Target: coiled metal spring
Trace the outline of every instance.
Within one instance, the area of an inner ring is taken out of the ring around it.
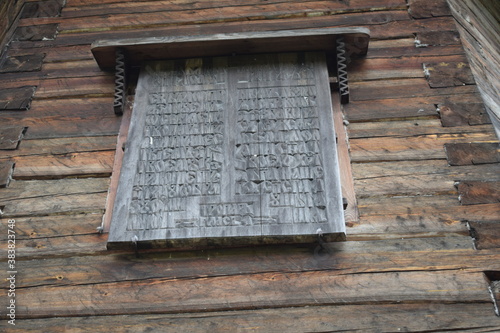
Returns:
[[[341,98],[341,103],[344,104],[349,102],[349,90],[347,72],[347,59],[346,54],[344,37],[338,37],[336,41],[337,47],[336,46],[337,56],[337,71],[339,87],[339,90]]]
[[[118,48],[117,47],[115,55],[116,56],[115,71],[115,82],[114,105],[114,112],[119,115],[123,114],[125,98],[125,85],[126,85],[125,81],[126,77],[125,68],[126,64],[125,59],[125,55],[122,49]]]

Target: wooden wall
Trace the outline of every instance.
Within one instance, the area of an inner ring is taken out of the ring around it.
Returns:
[[[500,2],[492,0],[481,0],[477,1],[467,0],[454,0],[449,3],[455,18],[456,17],[458,23],[457,28],[459,29],[466,52],[472,65],[474,75],[486,106],[489,111],[498,136],[500,138],[500,82],[498,78],[500,77]]]
[[[7,43],[10,39],[13,28],[15,28],[16,19],[18,19],[18,16],[25,2],[21,0],[5,0],[0,3],[0,52],[3,50]]]
[[[16,332],[142,332],[151,331],[174,332],[294,332],[357,331],[361,332],[492,331],[500,331],[500,320],[495,314],[495,301],[500,295],[500,225],[500,158],[497,139],[485,111],[460,40],[455,21],[445,1],[411,0],[290,1],[274,0],[210,1],[183,1],[50,0],[27,2],[0,71],[0,196],[2,248],[0,270],[7,276],[7,220],[16,220],[16,326],[9,325],[4,314],[8,299],[2,295],[0,327]],[[328,244],[323,250],[316,244],[185,252],[145,251],[138,253],[106,250],[106,235],[96,232],[104,213],[121,119],[113,114],[113,74],[100,71],[91,55],[90,44],[97,39],[291,29],[358,26],[370,27],[372,39],[367,57],[349,64],[351,102],[343,108],[349,139],[351,165],[360,215],[359,222],[349,222],[347,242]],[[6,295],[8,283],[4,280],[2,294]]]

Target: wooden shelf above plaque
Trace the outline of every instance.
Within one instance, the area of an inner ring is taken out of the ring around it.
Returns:
[[[222,56],[245,54],[285,52],[314,51],[333,51],[335,47],[336,36],[344,36],[346,44],[347,53],[352,56],[361,56],[367,53],[369,38],[369,29],[361,27],[353,28],[331,28],[276,31],[231,33],[196,36],[178,36],[104,40],[97,41],[92,44],[92,52],[100,68],[104,70],[114,69],[115,63],[115,49],[120,48],[126,51],[128,65],[137,66],[144,60],[157,60],[199,57]]]

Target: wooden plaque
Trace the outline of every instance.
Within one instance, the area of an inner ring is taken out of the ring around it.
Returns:
[[[316,240],[319,233],[328,240],[345,239],[345,228],[329,84],[324,53],[286,53],[276,54],[155,61],[147,63],[141,69],[108,242],[108,248],[136,242],[142,246],[194,247],[285,242],[307,242]]]

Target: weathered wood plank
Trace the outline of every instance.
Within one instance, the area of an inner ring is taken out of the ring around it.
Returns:
[[[178,26],[143,27],[139,30],[130,30],[134,27],[124,30],[102,31],[83,32],[67,34],[63,33],[59,34],[56,40],[48,42],[32,42],[28,44],[20,42],[16,45],[23,45],[31,47],[46,47],[49,42],[51,46],[64,46],[89,45],[99,39],[114,39],[152,37],[203,35],[221,33],[227,33],[249,31],[261,31],[284,30],[311,28],[338,27],[366,26],[370,28],[372,39],[405,38],[412,38],[417,32],[428,31],[449,31],[456,30],[455,20],[450,17],[444,17],[416,20],[409,19],[407,10],[397,10],[395,11],[358,13],[329,16],[314,16],[305,18],[262,20],[263,19],[247,21],[208,23],[201,25],[189,24]]]
[[[446,62],[453,62],[466,61],[465,55],[453,55],[449,56],[443,55],[436,57],[406,57],[394,58],[358,59],[351,62],[348,67],[349,73],[349,82],[382,79],[420,78],[424,77],[424,72],[422,69],[422,63],[435,61]]]
[[[39,54],[16,56],[12,56],[7,58],[0,69],[0,73],[11,73],[39,71],[41,70],[43,61],[45,54],[41,53],[43,54]]]
[[[2,1],[0,4],[0,17],[2,17],[2,20],[0,20],[0,50],[4,50],[5,45],[9,42],[14,30],[20,13],[24,4],[23,1]]]
[[[53,47],[47,50],[46,56],[44,60],[47,63],[55,63],[63,61],[89,60],[93,60],[89,45],[77,45],[73,46],[67,46]]]
[[[111,109],[112,112],[113,98],[111,97],[86,97],[81,98],[60,98],[36,100],[36,102],[32,104],[30,112],[16,113],[0,113],[0,117],[6,115],[19,119],[23,119],[31,117],[43,118],[44,117],[52,117],[56,116],[61,118],[75,116],[86,116],[88,117],[105,115]],[[28,130],[26,138],[29,138],[31,130]],[[118,116],[114,118],[120,119]]]
[[[450,4],[454,16],[458,22],[457,27],[461,34],[463,46],[469,57],[473,72],[480,90],[484,98],[485,104],[492,114],[492,118],[496,128],[497,133],[500,137],[500,92],[497,82],[500,75],[500,60],[498,57],[498,47],[500,40],[498,32],[500,28],[499,10],[497,1],[483,1],[464,0],[460,1],[451,1]]]
[[[35,239],[42,239],[46,238],[63,237],[96,234],[97,227],[101,224],[102,213],[77,213],[79,214],[25,217],[15,217],[16,225],[15,229],[16,235],[16,242],[19,242],[20,255],[19,259],[25,259],[30,258],[22,256],[27,252],[24,248],[28,247],[32,248],[32,243],[28,240]],[[64,253],[64,248],[60,248],[61,252]],[[47,255],[44,260],[49,259]],[[70,241],[75,239],[68,238]]]
[[[99,151],[108,151],[115,148],[117,140],[116,136],[96,136],[94,137],[82,137],[60,138],[23,140],[17,150],[6,151],[2,152],[2,158],[8,157],[38,155],[58,155],[62,154]]]
[[[229,0],[222,0],[218,2],[208,1],[193,3],[182,1],[147,1],[111,3],[107,1],[97,2],[92,5],[87,4],[80,6],[71,5],[65,8],[62,17],[67,18],[97,16],[119,14],[135,14],[157,12],[164,11],[167,7],[171,12],[193,11],[197,11],[216,8],[233,8],[232,12],[245,11],[247,7],[268,7],[272,8],[289,6],[296,7],[298,3],[308,4],[308,8],[312,10],[316,7],[328,1],[307,0],[303,1],[292,0],[287,1],[279,0],[266,1],[256,0],[241,0],[237,2]],[[399,0],[388,2],[384,0],[350,0],[348,4],[342,1],[330,1],[326,4],[332,13],[364,11],[370,11],[376,8],[385,10],[404,9],[405,5],[404,1]]]
[[[446,143],[445,148],[447,160],[450,165],[471,165],[489,163],[500,163],[500,146],[498,142],[468,142],[464,143]]]
[[[54,40],[58,32],[58,23],[51,23],[53,24],[37,25],[31,25],[23,26],[19,25],[14,34],[13,40],[18,41],[33,41]],[[21,23],[24,20],[20,20]]]
[[[475,302],[492,304],[482,273],[473,273],[458,271],[387,273],[332,276],[329,271],[295,273],[265,273],[232,277],[228,276],[196,279],[154,279],[74,286],[42,287],[16,290],[16,303],[21,304],[17,307],[16,318],[56,316],[157,313],[229,310],[265,307],[300,306],[326,304],[348,304],[364,302],[403,302],[407,301]]]
[[[77,234],[78,227],[71,230],[74,235],[62,237],[46,237],[26,239],[16,241],[16,259],[20,261],[23,260],[42,259],[64,257],[72,257],[85,255],[94,256],[106,255],[110,253],[106,248],[106,235],[98,233],[96,229],[99,225],[99,223],[92,225],[87,224],[88,227],[93,229],[94,233],[89,233]],[[104,210],[90,207],[82,207],[78,208],[74,207],[74,209],[64,212],[62,212],[63,216],[69,218],[72,223],[78,223],[81,217],[83,223],[89,223],[87,215],[99,215],[101,218]],[[28,216],[15,216],[16,221],[31,218]],[[75,197],[76,200],[82,200],[82,197]],[[35,221],[38,216],[31,216]],[[96,203],[101,205],[101,201]]]
[[[139,332],[144,330],[170,332],[187,332],[196,333],[233,331],[236,327],[243,331],[266,332],[298,332],[357,331],[361,332],[378,331],[404,330],[415,332],[452,330],[456,332],[468,332],[472,328],[477,332],[492,332],[500,330],[498,319],[492,312],[492,304],[470,303],[459,303],[429,302],[414,304],[378,304],[373,306],[359,305],[325,306],[217,312],[207,312],[190,314],[139,315],[105,316],[17,320],[17,325],[11,328],[12,332],[39,332],[40,327],[55,333],[65,332],[69,327],[79,332],[93,332],[97,331],[122,332],[126,329]],[[291,320],[299,317],[301,320]]]
[[[103,211],[107,194],[106,192],[99,192],[101,193],[82,194],[66,195],[47,197],[40,197],[23,200],[21,199],[17,200],[3,201],[1,205],[5,205],[2,217],[4,218],[17,217],[30,217],[40,215],[54,215],[92,213],[102,213]]]
[[[440,173],[419,174],[419,171],[412,172],[412,167],[409,167],[405,174],[397,175],[383,175],[378,177],[372,176],[365,178],[355,180],[356,192],[359,197],[380,196],[425,195],[454,194],[456,191],[453,186],[456,181],[462,179],[467,179],[467,173],[461,174],[455,167],[451,168],[446,172]],[[499,181],[493,181],[500,178],[500,166],[492,165],[495,167],[485,168],[476,168],[475,173],[471,171],[473,179],[484,179],[473,181],[460,181],[458,188],[459,197],[462,204],[476,204],[495,203],[500,201],[500,194],[498,190],[500,187]],[[416,163],[421,165],[425,171],[427,165],[422,166],[423,163]],[[485,170],[485,174],[481,174],[481,170]],[[376,163],[386,165],[389,163]]]
[[[495,222],[469,222],[471,232],[475,242],[476,248],[481,250],[486,249],[495,249],[500,248],[500,218]]]
[[[441,88],[457,86],[470,85],[476,84],[468,63],[462,62],[445,62],[443,59],[443,62],[437,63],[424,63],[423,66],[427,80],[431,88]]]
[[[369,162],[380,161],[403,160],[412,160],[443,159],[447,157],[443,148],[444,144],[449,143],[456,143],[485,140],[495,140],[495,133],[470,133],[466,135],[460,134],[419,135],[412,137],[382,137],[350,139],[351,153],[351,160],[354,162]]]
[[[0,127],[0,150],[16,150],[26,131],[26,128],[22,126],[10,126],[8,127]],[[2,156],[8,156],[10,152],[2,152]]]
[[[475,85],[469,85],[443,88],[439,89],[432,89],[428,84],[426,79],[422,78],[415,78],[413,79],[399,79],[384,81],[353,82],[350,84],[351,100],[356,101],[373,100],[395,98],[406,98],[438,96],[458,94],[467,94],[476,93],[477,89]]]
[[[356,192],[359,198],[384,195],[389,196],[418,195],[429,195],[450,194],[457,193],[453,186],[454,182],[452,178],[446,178],[441,175],[432,174],[430,175],[417,175],[409,174],[404,176],[396,176],[358,180],[355,181]]]
[[[446,234],[450,235],[457,234],[467,235],[468,231],[464,221],[497,221],[500,214],[500,204],[466,205],[460,205],[456,195],[393,197],[377,197],[359,198],[358,205],[360,212],[360,223],[349,225],[347,231],[348,239],[354,240],[359,239],[384,239],[398,237],[433,236]]]
[[[369,121],[376,121],[386,119],[415,118],[437,118],[437,109],[436,105],[442,104],[447,102],[452,103],[469,103],[473,104],[482,102],[480,95],[477,93],[473,94],[468,94],[420,97],[408,98],[392,98],[363,101],[351,101],[343,106],[347,118],[350,122]]]
[[[27,3],[23,8],[21,15],[21,18],[27,18],[50,17],[56,17],[60,15],[63,5],[64,7],[65,0],[47,0],[41,1],[31,2]]]
[[[65,137],[100,136],[117,135],[121,118],[115,116],[111,107],[103,103],[102,107],[109,107],[108,111],[100,115],[74,115],[68,114],[64,115],[42,116],[35,115],[29,117],[7,116],[0,114],[0,121],[8,123],[14,126],[24,126],[29,128],[25,136],[26,139],[41,139]],[[79,107],[78,105],[72,105],[75,109]],[[91,113],[92,109],[88,109]]]
[[[220,22],[243,21],[261,19],[272,20],[270,19],[299,18],[313,16],[334,16],[331,14],[341,14],[346,12],[345,4],[337,1],[309,1],[305,2],[295,2],[292,7],[288,2],[274,3],[262,3],[258,6],[248,5],[235,7],[231,6],[219,6],[215,8],[208,8],[165,11],[165,7],[145,13],[114,13],[110,15],[100,13],[96,16],[49,19],[24,19],[20,20],[20,26],[38,24],[59,23],[61,32],[67,33],[74,32],[87,32],[95,30],[114,30],[126,28],[152,27],[156,25],[193,24],[198,24]],[[361,1],[354,2],[361,6],[361,11],[370,11],[373,0],[365,4]],[[406,9],[406,3],[401,0],[396,0],[391,9]]]
[[[30,179],[53,178],[58,178],[82,176],[99,175],[100,177],[107,176],[111,174],[114,156],[114,150],[108,151],[72,153],[62,155],[36,156],[25,156],[13,157],[12,160],[17,164],[13,175],[14,179]]]
[[[458,103],[446,102],[443,104],[438,105],[438,108],[441,119],[442,125],[446,127],[467,125],[471,125],[487,124],[491,123],[490,118],[485,108],[483,103]]]
[[[365,101],[350,101],[349,103],[342,106],[347,120],[351,122],[368,121],[377,121],[387,119],[416,118],[433,118],[437,117],[437,113],[435,105],[430,102],[429,98],[425,97],[416,97],[418,98],[384,99]]]
[[[492,125],[474,126],[441,127],[441,122],[437,119],[423,119],[395,120],[391,119],[388,121],[365,122],[349,123],[349,138],[389,137],[413,136],[424,135],[428,135],[439,134],[443,135],[462,134],[466,136],[470,134],[473,136],[478,134],[493,133]]]
[[[425,44],[417,37],[415,38],[403,38],[384,40],[371,40],[368,54],[366,55],[366,59],[384,58],[409,57],[418,57],[449,55],[459,55],[464,54],[463,48],[459,42],[455,42],[454,44],[446,44],[446,37],[444,37],[442,42],[438,40],[433,41],[429,38],[423,40],[431,43],[435,43],[438,45]],[[443,43],[443,45],[437,44],[438,43]]]
[[[459,199],[462,205],[467,205],[484,204],[491,203],[495,203],[500,202],[500,181],[472,181],[466,180],[458,183],[457,188],[459,195]],[[500,173],[500,166],[498,170]]]
[[[461,46],[460,37],[458,31],[455,30],[451,31],[422,31],[417,34],[416,38],[415,43],[418,48],[428,48],[429,46],[448,45],[459,45],[459,49],[463,51],[463,47]]]
[[[0,161],[0,188],[4,188],[8,186],[11,181],[14,167],[14,163],[11,161]]]
[[[451,15],[450,9],[446,0],[409,0],[408,5],[409,3],[409,12],[413,18],[424,18],[440,16],[447,16]]]
[[[23,200],[32,198],[36,198],[56,196],[61,196],[75,194],[98,193],[107,191],[109,184],[109,178],[85,178],[83,179],[69,179],[47,180],[30,180],[26,181],[20,180],[13,180],[9,187],[0,191],[0,202],[15,200]]]
[[[401,21],[390,21],[385,24],[370,26],[371,37],[380,39],[384,38],[407,37],[413,36],[424,31],[452,31],[456,30],[455,20],[451,17],[438,17],[436,18],[423,19],[415,20],[411,20],[407,22]]]
[[[375,12],[359,13],[330,16],[323,16],[289,19],[261,20],[254,20],[242,22],[229,22],[209,23],[201,25],[193,25],[150,27],[145,27],[135,31],[129,29],[110,31],[97,31],[66,34],[59,34],[57,39],[50,43],[54,46],[61,46],[90,44],[96,40],[103,39],[113,39],[153,37],[200,35],[249,31],[265,31],[295,29],[351,26],[366,26],[370,28],[372,38],[380,39],[389,38],[408,38],[421,31],[445,31],[456,30],[455,21],[449,17],[445,17],[416,20],[411,21],[406,10],[401,11]],[[34,42],[30,47],[44,46],[40,43]]]
[[[500,164],[464,165],[466,166],[450,166],[446,160],[425,160],[421,161],[406,161],[394,162],[352,163],[353,176],[355,180],[367,180],[393,176],[420,175],[439,175],[444,178],[452,179],[456,181],[465,180],[475,181],[486,180],[500,180]]]
[[[344,221],[357,221],[359,218],[359,213],[357,208],[356,195],[354,188],[354,184],[352,176],[351,163],[349,155],[349,146],[347,132],[343,120],[339,93],[335,92],[332,96],[333,119],[335,131],[335,135],[337,136],[337,147],[340,178],[342,193],[342,197],[347,200],[347,206],[344,210]]]
[[[2,89],[0,92],[0,110],[26,110],[30,108],[31,102],[36,89],[36,87],[32,86],[26,86],[17,88],[9,89]]]
[[[83,60],[79,61],[73,60],[69,61],[48,63],[44,64],[42,70],[34,72],[10,73],[6,73],[2,75],[1,87],[6,87],[19,86],[19,82],[25,85],[40,85],[40,82],[50,79],[56,79],[58,78],[67,79],[83,77],[96,77],[111,76],[112,74],[101,71],[94,60]]]
[[[466,269],[471,272],[479,272],[497,269],[500,264],[494,260],[500,258],[500,254],[490,251],[478,252],[473,249],[469,236],[398,240],[397,239],[380,241],[354,241],[326,244],[326,251],[319,251],[319,245],[269,247],[209,250],[201,252],[153,252],[139,251],[139,256],[129,252],[96,256],[80,256],[26,260],[20,260],[17,268],[25,273],[18,280],[18,287],[60,286],[144,280],[158,277],[184,279],[195,277],[231,276],[275,272],[292,272],[296,273],[321,270],[331,270],[330,275],[343,275],[361,273],[399,271],[424,271],[431,265],[436,270]]]
[[[101,97],[112,96],[114,92],[114,77],[109,75],[105,76],[97,76],[78,78],[68,78],[46,79],[41,81],[34,98],[48,98],[71,97],[73,98],[78,97]]]

